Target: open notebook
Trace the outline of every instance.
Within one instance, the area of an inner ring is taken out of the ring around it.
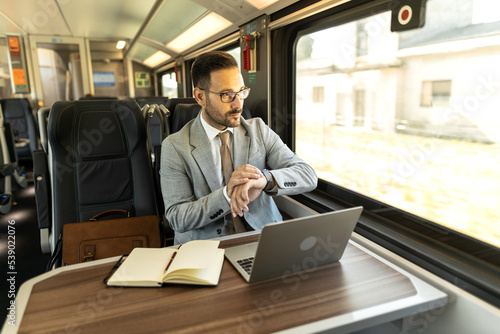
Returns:
[[[184,284],[207,285],[217,285],[219,280],[224,260],[224,250],[219,248],[219,241],[211,240],[195,240],[184,244],[178,248],[134,248],[130,254],[121,258],[104,281],[109,286],[159,287],[167,283]]]

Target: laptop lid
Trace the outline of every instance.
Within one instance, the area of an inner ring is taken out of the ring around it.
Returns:
[[[248,282],[256,282],[281,276],[285,277],[296,272],[310,269],[338,261],[342,256],[352,232],[362,212],[362,206],[321,214],[298,218],[281,222],[268,224],[263,227],[258,243],[254,243],[227,248],[225,252],[226,257]],[[253,266],[249,274],[237,262],[253,256]]]

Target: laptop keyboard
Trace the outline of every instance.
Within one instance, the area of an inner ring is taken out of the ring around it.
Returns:
[[[248,258],[242,259],[237,261],[237,262],[249,275],[251,272],[251,270],[253,265],[254,257],[250,257]]]

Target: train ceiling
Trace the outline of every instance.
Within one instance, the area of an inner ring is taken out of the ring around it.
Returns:
[[[298,0],[269,0],[262,5],[263,0],[93,0],[22,0],[20,1],[1,1],[0,6],[0,31],[4,34],[73,37],[89,38],[91,47],[99,47],[101,51],[116,52],[116,42],[121,39],[127,42],[122,53],[142,63],[159,51],[172,59],[190,52],[205,43],[214,41],[226,35],[238,31],[238,27],[263,14],[268,14],[292,4]],[[222,18],[222,30],[209,37],[205,31],[195,31],[195,35],[186,39],[194,41],[196,36],[203,36],[202,41],[190,46],[176,46],[169,44],[182,33],[204,18],[214,16]]]

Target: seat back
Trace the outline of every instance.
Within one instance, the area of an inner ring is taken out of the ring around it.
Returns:
[[[28,99],[24,98],[15,98],[11,99],[4,99],[0,100],[0,103],[2,107],[5,122],[9,122],[21,141],[25,141],[25,145],[16,145],[17,156],[21,159],[27,158],[31,160],[34,149],[35,151],[38,147],[39,141],[37,129],[34,116]]]
[[[193,97],[184,97],[180,98],[173,98],[169,99],[165,105],[165,107],[169,110],[170,114],[169,120],[170,124],[171,133],[173,132],[172,128],[173,122],[172,124],[173,118],[173,114],[175,111],[175,107],[179,104],[183,103],[184,104],[197,104],[196,99]]]
[[[54,104],[50,112],[47,128],[48,148],[48,161],[51,186],[52,208],[51,244],[52,248],[65,223],[88,221],[91,217],[103,211],[116,209],[127,210],[134,216],[157,215],[156,199],[150,158],[146,143],[147,139],[145,121],[140,108],[136,102],[131,100],[89,100],[85,101],[61,101]]]
[[[174,133],[180,130],[186,124],[191,120],[195,118],[201,110],[201,106],[197,103],[191,104],[193,103],[180,103],[176,105],[176,106],[172,116],[172,125],[171,132]]]

